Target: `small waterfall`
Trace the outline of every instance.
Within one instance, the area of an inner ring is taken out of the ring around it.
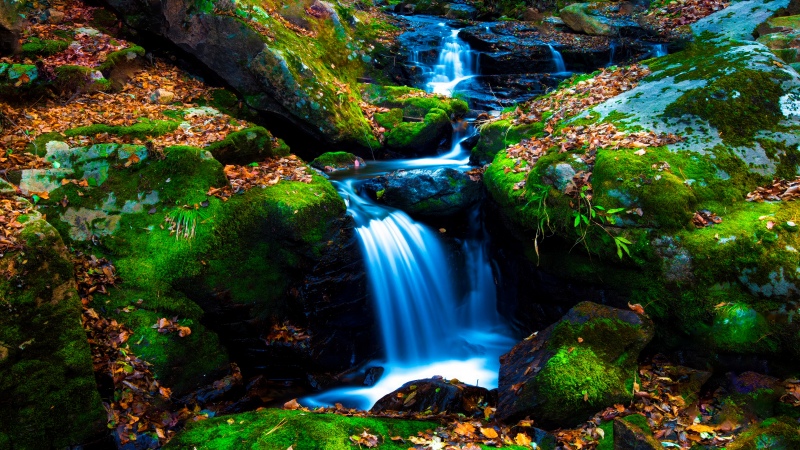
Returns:
[[[483,329],[487,330],[496,327],[500,324],[500,317],[496,310],[497,298],[495,282],[488,253],[489,236],[484,231],[480,208],[475,208],[471,213],[469,219],[470,226],[469,237],[464,242],[462,248],[466,264],[466,279],[468,283],[468,291],[463,309],[462,320],[470,329]]]
[[[437,63],[433,69],[432,77],[428,82],[426,86],[428,91],[439,94],[450,96],[458,83],[477,74],[479,70],[477,57],[467,44],[458,37],[458,30],[453,29],[451,34],[443,39]]]
[[[562,56],[559,51],[555,49],[551,44],[547,44],[550,51],[555,69],[555,73],[562,73],[566,72],[566,67]]]
[[[655,58],[656,57],[662,57],[668,55],[668,48],[667,44],[659,43],[661,44],[652,44],[652,48],[650,51],[651,55],[650,56]]]
[[[615,54],[616,52],[617,44],[615,41],[611,41],[613,42],[610,42],[610,56],[609,61],[606,67],[609,67],[614,65]]]

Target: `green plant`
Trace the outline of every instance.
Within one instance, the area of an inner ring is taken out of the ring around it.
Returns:
[[[586,242],[586,237],[590,229],[593,225],[598,227],[610,237],[615,242],[618,258],[623,259],[623,252],[630,257],[630,252],[628,246],[633,242],[622,236],[615,236],[605,227],[609,222],[610,217],[625,210],[624,208],[616,208],[608,210],[599,205],[593,205],[591,201],[591,196],[587,194],[590,186],[584,185],[580,191],[577,211],[573,211],[574,220],[573,227],[578,231],[579,237],[575,244],[584,243],[588,252],[589,248]]]

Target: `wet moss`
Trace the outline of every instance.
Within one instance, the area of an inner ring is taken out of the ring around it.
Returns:
[[[106,60],[100,65],[99,70],[105,72],[110,70],[121,63],[129,61],[138,57],[143,57],[145,54],[145,49],[137,45],[117,51],[113,52],[107,55]]]
[[[351,153],[345,152],[327,152],[314,159],[310,164],[311,166],[320,170],[324,170],[326,167],[341,168],[345,168],[353,166],[358,157]]]
[[[401,151],[414,151],[427,147],[438,145],[437,138],[447,132],[450,126],[450,120],[445,110],[434,108],[426,113],[422,122],[402,122],[390,130],[386,134],[386,146],[394,150]]]
[[[517,125],[512,125],[509,120],[501,120],[492,122],[480,127],[480,137],[477,144],[471,153],[470,158],[473,163],[480,164],[485,164],[492,161],[497,153],[511,145],[516,144],[527,138],[543,136],[544,126],[544,122],[539,122],[531,124]]]
[[[727,446],[727,450],[755,450],[766,449],[787,450],[796,448],[800,448],[800,434],[795,420],[784,418],[771,418],[752,428],[741,435]]]

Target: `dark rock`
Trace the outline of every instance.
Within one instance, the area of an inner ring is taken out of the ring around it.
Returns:
[[[445,17],[451,19],[468,20],[474,20],[477,14],[477,9],[469,5],[463,4],[451,3],[444,6]]]
[[[481,134],[477,133],[467,138],[461,142],[461,146],[466,150],[472,150],[477,144],[480,138],[480,135]]]
[[[754,372],[745,372],[737,376],[733,374],[727,374],[727,387],[730,392],[737,394],[749,394],[763,389],[776,390],[783,388],[781,380],[777,378],[770,376]]]
[[[661,444],[651,436],[647,434],[639,427],[632,423],[619,418],[615,418],[613,427],[614,435],[614,450],[662,450]]]
[[[429,216],[446,216],[461,212],[478,202],[481,198],[482,192],[480,181],[473,181],[466,173],[450,168],[422,169],[401,170],[365,182],[364,188],[370,196],[388,205],[402,210],[412,215]]]
[[[416,4],[402,2],[397,4],[394,8],[394,12],[401,14],[410,15],[415,13]]]
[[[20,43],[22,28],[20,19],[13,2],[3,1],[0,5],[0,55],[6,55],[13,54],[19,51],[21,47]]]
[[[104,0],[127,25],[138,31],[155,35],[165,39],[196,59],[212,72],[241,94],[249,106],[285,124],[282,131],[306,142],[324,142],[338,146],[367,147],[366,136],[369,131],[361,113],[355,109],[333,106],[337,101],[336,88],[328,81],[335,76],[336,69],[323,65],[310,67],[299,63],[310,39],[298,34],[296,40],[268,40],[245,21],[232,15],[213,14],[199,11],[195,2],[188,0],[157,2],[133,0]],[[341,28],[345,26],[333,9],[322,2],[316,2],[317,11],[312,14],[301,9],[302,14],[287,13],[286,20],[302,28],[307,23],[347,35]],[[338,47],[330,47],[331,52],[346,48],[343,43]],[[319,39],[324,46],[328,41]]]
[[[373,386],[379,381],[383,374],[385,370],[383,367],[377,366],[379,367],[371,367],[366,370],[366,374],[364,379],[363,384],[367,386]]]
[[[430,379],[412,381],[405,384],[397,390],[379,399],[370,411],[374,413],[389,411],[402,411],[421,412],[429,410],[434,413],[447,411],[452,414],[464,414],[468,416],[479,415],[483,413],[483,408],[488,404],[494,404],[491,392],[484,388],[461,383],[456,380],[447,381],[440,377],[435,377]]]
[[[557,323],[538,334],[517,344],[511,351],[501,357],[497,418],[509,422],[529,416],[543,426],[564,427],[576,425],[593,413],[615,403],[623,403],[630,400],[632,394],[627,386],[636,370],[638,354],[653,336],[653,325],[649,318],[627,310],[618,309],[583,301],[573,308]]]

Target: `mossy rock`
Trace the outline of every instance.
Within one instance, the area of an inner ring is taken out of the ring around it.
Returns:
[[[319,170],[337,170],[357,167],[362,167],[366,166],[365,160],[351,153],[345,152],[327,152],[314,159],[309,165]]]
[[[580,423],[593,413],[616,403],[625,403],[632,398],[632,385],[636,378],[638,354],[653,337],[653,325],[649,318],[627,311],[599,305],[589,302],[582,302],[573,308],[558,322],[531,339],[523,341],[501,358],[498,407],[497,414],[501,420],[510,421],[529,416],[544,426],[567,427]]]
[[[534,136],[541,137],[544,130],[544,124],[541,122],[531,124],[517,125],[513,125],[509,120],[498,120],[479,127],[480,137],[476,146],[471,152],[470,159],[471,163],[481,165],[491,162],[497,153],[512,145],[519,143],[525,138],[529,138]]]
[[[403,122],[386,132],[386,145],[389,150],[405,154],[422,154],[434,152],[438,148],[441,141],[449,137],[452,131],[449,117],[445,111],[434,107],[426,114],[422,122]]]
[[[787,450],[800,448],[800,428],[797,421],[789,418],[772,418],[764,421],[760,424],[743,433],[726,447],[729,450],[757,450],[764,449]]]
[[[51,193],[51,199],[67,198],[68,207],[50,201],[48,218],[75,247],[92,240],[104,242],[102,248],[97,248],[97,256],[107,256],[116,266],[123,283],[106,298],[111,316],[133,328],[132,346],[135,352],[154,364],[154,373],[177,392],[184,392],[212,372],[227,363],[227,355],[214,332],[200,324],[207,308],[214,308],[213,295],[220,290],[228,291],[232,302],[240,305],[261,320],[286,317],[287,312],[298,308],[286,294],[291,283],[299,280],[324,250],[334,222],[344,215],[345,206],[331,184],[320,176],[314,176],[312,183],[282,181],[273,186],[252,189],[225,202],[206,195],[209,189],[228,185],[222,166],[208,151],[190,147],[172,147],[165,149],[163,159],[153,158],[143,146],[106,144],[49,153],[47,159],[60,162],[61,170],[70,170],[77,179],[104,175],[87,189],[71,184],[57,187]],[[193,331],[188,337],[158,334],[151,327],[160,317],[176,317]],[[271,144],[267,134],[262,134],[267,146]],[[133,312],[120,315],[123,308]]]
[[[59,53],[67,49],[69,45],[69,42],[58,40],[42,40],[36,37],[32,37],[22,44],[22,52],[24,57],[32,58],[48,56]]]
[[[105,414],[94,378],[91,354],[81,322],[81,304],[77,293],[72,264],[67,249],[57,231],[45,221],[38,212],[19,219],[25,224],[18,237],[25,246],[23,251],[7,252],[0,260],[0,265],[11,268],[13,275],[0,277],[0,297],[7,308],[0,320],[0,399],[0,440],[15,448],[67,447],[85,442],[104,430]]]
[[[247,164],[262,161],[268,158],[289,155],[289,148],[281,140],[274,137],[269,131],[262,127],[252,127],[229,134],[224,140],[213,143],[206,148],[216,159],[224,164]]]
[[[171,440],[165,449],[195,448],[200,449],[237,449],[246,446],[250,448],[284,450],[290,447],[314,450],[350,450],[355,448],[349,437],[361,435],[364,431],[380,437],[380,448],[403,450],[409,447],[407,443],[392,441],[390,437],[399,436],[405,439],[418,433],[437,428],[438,424],[431,422],[395,419],[360,417],[348,417],[340,415],[312,413],[297,411],[268,409],[258,412],[253,412],[201,421],[193,423]]]

